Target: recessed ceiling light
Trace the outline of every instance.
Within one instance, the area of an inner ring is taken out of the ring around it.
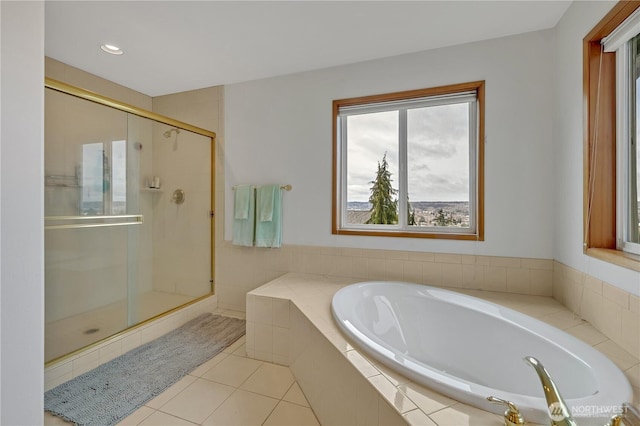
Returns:
[[[100,47],[104,52],[115,55],[122,55],[124,52],[117,46],[110,44],[102,44]]]

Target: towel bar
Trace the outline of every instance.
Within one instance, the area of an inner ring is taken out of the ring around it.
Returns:
[[[287,184],[279,187],[281,188],[279,189],[283,189],[287,191],[291,191],[292,190],[292,186],[291,184]],[[238,187],[233,185],[232,190],[234,190]]]

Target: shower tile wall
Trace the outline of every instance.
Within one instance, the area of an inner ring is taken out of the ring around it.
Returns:
[[[211,152],[214,148],[207,138],[184,131],[177,135],[173,134],[168,138],[161,137],[168,126],[156,126],[154,141],[162,141],[154,146],[153,174],[161,178],[162,193],[153,196],[157,202],[153,224],[156,249],[153,270],[153,286],[156,291],[177,293],[192,296],[198,296],[210,291],[211,267],[211,236],[209,231],[212,189],[210,180]],[[218,100],[221,89],[217,87],[203,89],[163,96],[153,98],[153,111],[209,130],[217,131],[220,125]],[[185,204],[178,205],[169,201],[175,189],[182,189],[185,193]]]

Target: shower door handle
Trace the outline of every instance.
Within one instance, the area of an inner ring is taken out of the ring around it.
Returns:
[[[122,215],[100,216],[46,216],[44,230],[63,229],[93,228],[100,227],[127,226],[132,225],[139,225],[143,223],[143,215]]]

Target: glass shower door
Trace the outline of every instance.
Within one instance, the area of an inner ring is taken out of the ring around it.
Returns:
[[[131,140],[127,113],[47,89],[45,100],[45,262],[45,360],[51,360],[109,336],[138,322],[135,306],[128,301],[136,292],[138,275],[139,229],[144,219],[138,207],[138,174],[136,152]]]
[[[154,113],[140,116],[112,107],[47,88],[45,97],[45,361],[50,361],[114,335],[130,327],[212,294],[213,221],[212,217],[213,159],[212,133]],[[160,121],[152,120],[148,115],[164,119]]]

